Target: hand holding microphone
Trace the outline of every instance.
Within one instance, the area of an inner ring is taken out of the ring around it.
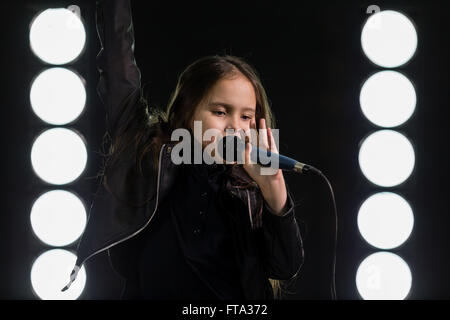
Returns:
[[[319,170],[313,167],[286,156],[281,155],[252,145],[252,149],[250,153],[250,158],[252,162],[257,163],[261,166],[266,167],[270,167],[287,171],[294,171],[300,173],[307,173],[310,171],[317,173],[321,172]],[[243,163],[243,156],[245,149],[245,145],[244,140],[235,135],[227,135],[218,141],[219,150],[218,150],[220,157],[228,162],[232,162]]]

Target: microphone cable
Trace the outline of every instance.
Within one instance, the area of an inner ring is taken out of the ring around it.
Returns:
[[[335,228],[334,247],[333,264],[332,271],[332,275],[331,294],[332,300],[337,300],[336,287],[336,275],[335,277],[336,269],[336,262],[337,242],[338,224],[337,209],[334,192],[330,182],[327,178],[321,171],[310,165],[302,164],[301,169],[302,170],[298,172],[304,173],[313,172],[323,178],[326,182],[330,190],[333,204],[335,220]]]

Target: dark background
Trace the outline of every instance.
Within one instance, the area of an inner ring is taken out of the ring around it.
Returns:
[[[450,299],[450,271],[448,228],[450,221],[447,201],[448,191],[448,126],[449,48],[448,25],[450,14],[443,1],[311,1],[307,2],[281,1],[209,1],[205,2],[133,1],[136,57],[151,104],[164,108],[180,74],[186,66],[204,55],[228,53],[245,58],[258,70],[271,102],[280,132],[280,152],[321,169],[332,183],[337,201],[339,224],[336,275],[337,292],[340,299],[360,299],[354,282],[358,265],[369,254],[378,251],[363,240],[357,228],[357,215],[360,204],[371,194],[382,189],[367,181],[360,171],[357,158],[361,138],[378,129],[361,114],[359,103],[359,90],[364,80],[379,69],[365,57],[360,46],[361,29],[367,17],[366,8],[375,3],[383,9],[401,10],[412,19],[418,30],[418,50],[408,64],[394,70],[402,72],[414,83],[418,97],[416,111],[410,120],[396,129],[405,134],[413,143],[416,154],[415,170],[406,183],[388,190],[397,192],[410,201],[415,217],[413,234],[401,247],[390,251],[400,255],[410,266],[413,278],[409,299]],[[80,179],[61,188],[78,192],[89,207],[95,188],[95,175],[100,166],[99,148],[105,128],[105,114],[95,92],[98,76],[95,66],[95,57],[99,50],[94,19],[95,1],[22,1],[1,2],[2,93],[1,97],[2,193],[0,219],[0,299],[36,299],[31,289],[30,272],[33,261],[40,253],[49,249],[34,236],[29,218],[32,203],[39,194],[54,187],[43,182],[33,173],[30,158],[32,141],[39,132],[47,127],[31,110],[29,95],[31,81],[38,72],[48,67],[37,59],[30,50],[28,39],[29,24],[37,11],[50,7],[66,7],[72,4],[80,6],[88,37],[86,52],[71,66],[87,80],[87,107],[82,116],[69,127],[79,130],[86,137],[88,150],[88,167]],[[330,299],[335,226],[329,189],[317,176],[285,174],[298,206],[296,212],[304,239],[306,259],[296,286],[297,293],[288,297],[294,299]],[[108,264],[106,253],[102,253],[86,263],[88,281],[81,299],[116,299],[120,296],[121,283]]]

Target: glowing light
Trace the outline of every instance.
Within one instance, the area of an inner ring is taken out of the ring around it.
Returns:
[[[49,183],[59,185],[72,182],[80,176],[85,168],[87,160],[87,153],[85,144],[81,137],[73,131],[65,128],[54,128],[44,131],[41,135],[37,137],[32,147],[31,156],[32,165],[35,172],[41,179]]]
[[[45,252],[38,257],[33,264],[31,271],[31,281],[33,290],[38,297],[44,300],[72,300],[76,299],[80,296],[84,289],[86,281],[86,274],[84,266],[81,267],[77,278],[67,291],[61,292],[61,290],[69,281],[71,272],[76,260],[76,256],[68,251],[60,249],[54,249]]]
[[[79,17],[70,10],[63,8],[57,8],[55,9],[47,9],[36,16],[32,22],[30,29],[30,46],[35,55],[45,62],[56,65],[66,64],[75,60],[82,52],[85,46],[86,38],[86,34],[84,26]]]
[[[388,192],[380,192],[369,197],[361,206],[358,215],[358,225],[360,233],[367,242],[376,247],[382,249],[391,249],[399,246],[407,240],[413,230],[414,218],[412,210],[408,202],[402,197],[394,193]]]
[[[85,228],[86,220],[86,211],[84,206],[80,199],[73,193],[63,190],[53,190],[43,194],[37,199],[33,205],[30,216],[31,224],[34,232],[39,239],[48,245],[57,246],[64,246],[72,243],[79,238]]]
[[[412,277],[410,269],[408,265],[402,258],[395,254],[388,252],[377,252],[367,257],[359,266],[356,277],[356,283],[358,291],[362,298],[366,300],[401,300],[406,298],[410,292],[412,281]]]
[[[415,158],[414,150],[408,139],[400,133],[392,130],[381,130],[373,133],[364,140],[360,148],[359,155],[359,162],[361,170],[367,179],[375,184],[385,187],[391,187],[399,184],[405,181],[411,174],[414,168]]]
[[[389,68],[399,67],[409,61],[416,51],[417,45],[417,32],[411,20],[401,13],[396,11],[386,10],[374,14],[369,17],[363,28],[361,36],[361,43],[363,51],[368,58],[374,63],[382,67]]]
[[[53,125],[63,125],[73,121],[79,116],[85,107],[86,99],[86,92],[83,81],[77,74],[65,68],[50,68],[40,73],[35,79],[32,84],[30,92],[30,100],[32,108],[36,115],[44,121]]]
[[[381,71],[371,76],[364,84],[360,93],[360,105],[363,113],[370,122],[382,127],[393,127],[401,125],[409,119],[415,110],[416,102],[416,95],[414,87],[407,77],[398,72],[392,71]]]

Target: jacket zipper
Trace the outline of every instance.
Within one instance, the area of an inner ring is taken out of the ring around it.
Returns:
[[[160,176],[161,165],[162,151],[165,148],[163,147],[167,144],[163,144],[160,151],[158,168],[157,189],[156,201],[155,208],[150,218],[144,225],[144,226],[132,234],[104,248],[99,250],[91,255],[83,261],[83,262],[87,260],[92,256],[103,251],[108,249],[115,245],[116,245],[132,237],[133,237],[143,230],[149,223],[152,219],[157,209],[158,203],[159,194]]]
[[[250,197],[248,189],[245,189],[245,190],[247,194],[247,198],[248,208],[249,216],[252,229],[253,227],[252,212],[251,210]]]
[[[152,219],[157,209],[158,205],[159,196],[160,178],[161,164],[161,160],[163,152],[162,152],[166,144],[163,144],[160,151],[159,158],[158,170],[157,185],[157,192],[156,199],[155,208],[149,220],[141,228],[130,235],[111,244],[102,249],[98,250],[90,255],[81,262],[79,267],[76,265],[72,272],[70,276],[70,281],[68,285],[61,291],[67,290],[73,282],[74,282],[83,263],[93,256],[114,246],[136,235],[144,229],[149,223]]]

